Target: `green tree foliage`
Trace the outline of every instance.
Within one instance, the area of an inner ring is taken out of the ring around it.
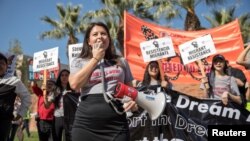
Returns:
[[[20,41],[16,39],[15,39],[11,41],[10,40],[9,47],[8,51],[13,54],[18,55],[23,54],[23,53]]]
[[[233,20],[238,19],[239,21],[240,26],[241,30],[242,36],[244,43],[246,43],[250,41],[250,13],[242,13],[239,17],[235,16],[236,9],[237,10],[235,6],[234,6],[226,9],[225,8],[219,9],[215,9],[213,10],[211,15],[206,15],[205,17],[209,23],[210,23],[211,27],[215,27],[226,24],[233,21]]]
[[[123,50],[124,50],[123,46],[124,38],[124,11],[130,11],[134,14],[139,17],[148,19],[153,20],[153,14],[149,12],[147,7],[145,7],[150,5],[146,3],[142,0],[101,0],[102,4],[104,5],[102,9],[99,9],[94,11],[90,11],[86,13],[83,17],[83,22],[84,20],[87,25],[89,22],[96,21],[101,21],[105,23],[106,23],[110,30],[111,35],[113,39],[117,44],[116,45],[117,49],[123,54]]]
[[[48,31],[41,33],[40,38],[43,39],[47,38],[52,39],[61,39],[66,37],[68,38],[67,47],[67,57],[68,55],[68,45],[78,43],[78,39],[77,36],[78,34],[83,32],[85,27],[80,20],[81,20],[80,15],[81,6],[80,5],[76,5],[74,6],[70,4],[69,4],[65,7],[61,4],[57,4],[57,6],[56,7],[59,18],[59,20],[53,19],[47,16],[42,17],[41,20],[48,24],[52,26],[52,29]]]
[[[28,69],[27,58],[28,60],[27,56],[25,56],[23,55],[23,51],[21,46],[21,42],[19,40],[15,39],[11,41],[10,42],[9,48],[8,50],[10,54],[13,54],[17,56],[16,68],[16,72],[20,71],[21,73],[21,80],[27,87],[28,85],[28,71],[27,67]]]

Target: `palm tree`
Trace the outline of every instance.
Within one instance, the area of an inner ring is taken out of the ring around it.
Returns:
[[[123,26],[123,14],[124,10],[131,12],[138,17],[152,21],[157,22],[157,19],[162,16],[168,20],[170,20],[176,17],[181,17],[181,13],[183,9],[187,12],[185,19],[185,30],[196,30],[201,29],[200,21],[195,11],[195,7],[202,2],[204,2],[208,5],[224,4],[224,0],[204,0],[206,1],[198,0],[177,0],[173,1],[165,0],[137,0],[138,1],[130,0],[100,0],[104,4],[104,8],[99,10],[89,12],[85,14],[84,19],[89,21],[95,19],[101,19],[107,23],[107,25],[110,25],[109,29],[110,28],[113,38],[118,40],[120,47],[121,52],[123,53],[123,33],[124,35]]]
[[[67,36],[68,37],[67,46],[67,57],[68,55],[68,45],[77,43],[78,41],[78,37],[77,39],[76,35],[83,32],[85,27],[82,23],[83,22],[79,21],[81,19],[79,13],[80,15],[81,6],[79,5],[73,6],[70,4],[69,3],[66,7],[62,7],[64,6],[60,4],[57,4],[56,9],[57,7],[57,10],[60,20],[55,20],[47,16],[42,17],[41,20],[51,25],[53,28],[52,30],[41,33],[40,38],[43,39],[47,38],[54,39],[61,39]]]
[[[206,5],[211,6],[213,5],[214,6],[217,4],[223,4],[225,0],[173,0],[170,1],[166,0],[164,1],[160,0],[156,0],[153,2],[153,6],[152,4],[151,9],[154,9],[154,17],[157,18],[161,17],[162,16],[168,21],[173,19],[174,18],[178,17],[182,18],[181,13],[181,12],[186,11],[185,21],[184,28],[186,30],[198,30],[203,28],[201,25],[200,21],[195,11],[196,6],[203,2],[205,2]]]
[[[113,39],[116,43],[118,43],[116,47],[119,49],[122,54],[123,54],[123,42],[124,28],[123,30],[124,24],[124,11],[134,10],[135,15],[140,15],[139,17],[143,18],[147,18],[153,20],[153,15],[148,12],[146,7],[145,9],[145,5],[143,6],[144,1],[142,0],[136,0],[138,1],[130,0],[101,0],[105,8],[94,11],[90,11],[84,15],[83,19],[84,23],[87,23],[92,21],[93,20],[100,20],[107,24],[110,30],[111,35]]]
[[[205,16],[205,17],[211,25],[213,27],[215,27],[226,24],[238,18],[241,30],[242,36],[244,43],[248,42],[250,38],[250,13],[245,13],[241,15],[238,17],[235,16],[235,13],[236,7],[234,6],[227,9],[223,9],[225,8],[218,10],[216,9],[212,11],[212,15],[209,15]]]

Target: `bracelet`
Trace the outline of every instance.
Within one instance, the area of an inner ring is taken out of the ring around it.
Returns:
[[[93,57],[98,63],[99,61],[97,58]]]

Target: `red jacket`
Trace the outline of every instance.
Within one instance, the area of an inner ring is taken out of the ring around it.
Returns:
[[[51,104],[49,108],[45,108],[44,103],[43,92],[39,87],[35,86],[32,87],[33,92],[37,95],[38,99],[37,106],[37,112],[41,120],[53,120],[54,118],[54,112],[55,108],[54,103]]]

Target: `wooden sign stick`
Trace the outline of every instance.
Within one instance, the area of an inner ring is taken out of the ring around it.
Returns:
[[[43,89],[43,95],[46,95],[46,91],[47,81],[47,71],[48,70],[44,69],[43,78],[43,84],[45,87],[45,89]]]
[[[198,64],[198,68],[199,67],[203,78],[207,77],[205,71],[204,72],[204,67],[201,61],[202,60],[197,60]],[[207,83],[205,83],[205,87],[208,91],[209,87],[209,84]]]
[[[159,67],[160,74],[162,82],[164,80],[165,80],[164,74],[164,70],[162,68],[162,64],[161,59],[159,60],[157,60]]]

